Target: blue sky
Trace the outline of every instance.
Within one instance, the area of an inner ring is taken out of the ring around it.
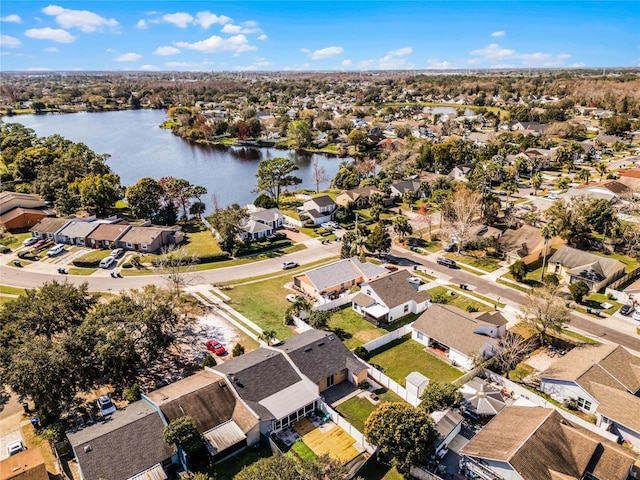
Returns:
[[[2,0],[0,14],[0,66],[2,70],[97,70],[164,71],[339,70],[576,67],[640,67],[640,1],[497,1],[401,1],[397,0],[341,1],[197,1],[23,1]]]

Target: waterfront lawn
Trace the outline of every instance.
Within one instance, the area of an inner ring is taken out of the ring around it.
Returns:
[[[451,366],[425,350],[425,346],[413,340],[409,334],[371,352],[370,364],[377,364],[383,368],[385,374],[400,384],[404,386],[406,377],[412,371],[418,371],[431,380],[449,383],[462,376],[462,372]]]

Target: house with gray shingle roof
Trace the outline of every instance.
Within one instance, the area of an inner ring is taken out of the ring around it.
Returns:
[[[507,321],[500,312],[467,312],[456,307],[442,304],[433,304],[412,324],[412,338],[415,340],[449,359],[451,363],[469,370],[473,368],[474,358],[480,356],[486,359],[490,358],[497,353],[499,337],[505,335]]]
[[[309,330],[303,333],[290,337],[278,344],[277,348],[285,352],[298,369],[308,378],[317,385],[320,393],[334,385],[347,381],[357,385],[365,381],[367,377],[367,366],[354,355],[334,333],[320,330]]]
[[[613,258],[609,258],[576,249],[571,247],[563,246],[556,251],[548,260],[548,267],[547,273],[557,275],[564,281],[571,284],[582,280],[593,291],[597,291],[605,287],[625,274],[625,264]]]
[[[128,405],[125,409],[118,409],[105,420],[75,431],[70,431],[66,434],[75,456],[83,480],[107,479],[114,480],[127,480],[146,471],[149,475],[141,478],[167,479],[165,470],[178,462],[175,447],[165,443],[162,436],[165,424],[157,410],[144,399]]]
[[[88,245],[87,237],[101,224],[110,223],[112,221],[77,219],[69,222],[62,228],[55,233],[54,238],[57,243],[62,243],[66,244],[83,246]]]
[[[324,196],[313,197],[304,201],[303,206],[298,208],[298,212],[299,216],[306,216],[312,221],[315,226],[332,220],[337,209],[337,205],[331,197],[327,195],[322,195]]]
[[[341,293],[347,291],[351,288],[389,273],[389,271],[382,267],[368,262],[362,262],[354,257],[348,259],[344,259],[334,263],[313,269],[293,277],[294,285],[298,289],[318,300],[330,299],[336,297]]]
[[[475,478],[487,478],[529,480],[576,480],[580,479],[623,480],[631,478],[635,460],[633,452],[567,420],[554,409],[541,407],[508,406],[496,416],[460,450],[463,467]]]
[[[159,250],[163,247],[179,244],[183,240],[184,235],[179,225],[169,227],[149,225],[147,226],[133,226],[122,235],[116,242],[116,246],[128,250],[132,250],[151,253]]]
[[[420,289],[418,283],[410,283],[409,279],[415,279],[408,270],[400,270],[361,285],[361,291],[352,299],[352,308],[359,313],[367,320],[377,325],[383,325],[405,316],[411,313],[415,314],[423,312],[428,306],[431,296],[425,291]]]
[[[637,414],[640,410],[640,359],[632,355],[623,346],[612,344],[601,344],[593,346],[588,345],[573,349],[557,361],[540,375],[541,379],[540,389],[556,400],[562,402],[572,401],[580,411],[597,416],[597,424],[604,429],[617,434],[627,442],[640,448],[640,418]]]
[[[45,218],[41,220],[29,230],[33,236],[37,238],[50,240],[54,240],[55,234],[67,224],[72,220],[68,218],[55,218],[51,217],[49,218]]]

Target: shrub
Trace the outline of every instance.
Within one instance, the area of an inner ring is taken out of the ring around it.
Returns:
[[[449,298],[446,294],[442,293],[437,293],[433,295],[432,294],[431,299],[432,303],[444,304],[448,304],[449,302]]]
[[[477,307],[473,305],[467,305],[465,309],[466,311],[471,313],[479,311]]]
[[[123,270],[124,269],[129,269],[133,268],[133,265],[131,263],[127,262],[122,265]]]
[[[124,399],[131,403],[136,401],[141,398],[141,389],[139,384],[135,383],[129,387],[124,390],[123,395]]]
[[[509,271],[516,281],[521,282],[525,278],[527,273],[527,269],[526,264],[522,261],[517,259],[513,264],[509,266]]]
[[[134,255],[129,259],[130,264],[136,268],[140,268],[141,264],[141,260],[139,255]]]
[[[583,298],[590,292],[590,289],[586,283],[582,281],[579,281],[572,284],[570,284],[568,288],[574,300],[578,303],[582,303]]]
[[[237,256],[247,255],[251,254],[258,253],[269,250],[273,250],[286,247],[291,245],[292,241],[287,239],[285,240],[280,240],[273,242],[250,244],[246,244],[239,247],[236,252]]]
[[[234,347],[232,351],[232,355],[233,357],[237,357],[244,354],[245,353],[245,349],[244,346],[239,343],[237,343]]]
[[[208,354],[203,358],[202,364],[203,368],[206,367],[212,367],[217,365],[217,363],[214,357]]]
[[[97,268],[99,265],[101,260],[98,259],[94,260],[88,260],[76,259],[72,261],[72,263],[75,267],[84,268]]]
[[[371,358],[371,354],[366,348],[362,346],[359,346],[354,349],[353,353],[360,358],[366,361],[367,361]]]
[[[555,274],[547,274],[549,275],[544,275],[543,280],[544,285],[558,286],[560,282],[559,277]]]
[[[212,263],[220,261],[229,260],[229,252],[220,252],[216,253],[201,255],[197,256],[199,263]]]

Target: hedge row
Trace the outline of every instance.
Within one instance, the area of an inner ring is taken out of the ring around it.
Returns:
[[[88,260],[76,259],[72,261],[72,263],[75,267],[84,268],[98,268],[101,260],[100,259],[94,260]]]
[[[261,243],[245,246],[240,247],[236,252],[236,256],[241,256],[253,254],[258,253],[265,251],[274,250],[290,246],[293,243],[288,239],[265,243]]]

